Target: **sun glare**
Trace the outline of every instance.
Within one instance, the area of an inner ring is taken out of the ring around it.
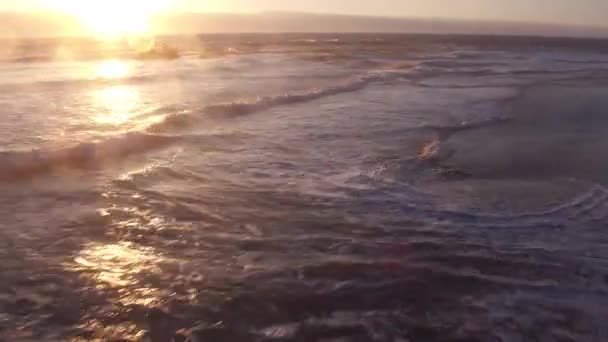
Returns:
[[[119,60],[108,60],[100,63],[97,68],[96,73],[96,77],[100,79],[104,79],[109,80],[125,78],[130,73],[129,67],[127,63]]]
[[[109,125],[119,126],[124,124],[131,120],[133,116],[137,115],[138,107],[140,103],[139,98],[139,93],[136,88],[128,86],[112,86],[98,91],[94,94],[96,103],[99,109],[98,113],[94,119],[97,123]]]
[[[169,5],[169,0],[61,0],[56,3],[60,10],[71,14],[78,18],[86,28],[88,30],[97,37],[108,38],[114,38],[132,35],[142,35],[150,33],[151,29],[151,20],[153,15],[159,13]]]

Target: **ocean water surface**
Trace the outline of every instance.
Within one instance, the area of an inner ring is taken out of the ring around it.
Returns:
[[[128,42],[110,44],[79,40],[4,42],[0,66],[0,341],[9,341],[219,341],[367,341],[440,342],[608,341],[608,286],[608,42],[599,40],[464,36],[370,35],[218,35],[159,38],[158,43],[177,50],[180,58],[150,58],[134,53]]]

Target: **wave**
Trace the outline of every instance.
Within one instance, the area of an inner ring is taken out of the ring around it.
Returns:
[[[82,143],[76,146],[57,150],[12,151],[0,152],[0,181],[10,181],[26,179],[64,169],[81,169],[101,167],[105,164],[122,160],[130,156],[143,153],[173,144],[188,137],[182,134],[178,136],[160,134],[164,132],[176,128],[188,127],[200,117],[194,113],[169,114],[162,122],[151,125],[143,132],[133,132],[98,142],[92,142]],[[202,112],[205,117],[227,117],[245,115],[276,106],[306,102],[329,96],[361,90],[373,82],[386,81],[403,75],[403,73],[391,72],[376,72],[351,81],[329,87],[260,98],[251,102],[236,102],[211,105],[204,108]]]
[[[10,181],[26,179],[39,175],[45,174],[64,169],[77,169],[94,168],[123,159],[129,156],[164,147],[175,142],[181,137],[155,135],[138,133],[130,133],[96,143],[83,143],[73,147],[51,151],[40,150],[26,151],[8,151],[0,154],[0,181]]]
[[[454,210],[438,208],[428,204],[404,206],[403,209],[411,212],[413,217],[421,215],[420,219],[434,221],[433,224],[440,226],[445,225],[450,226],[457,222],[465,225],[470,228],[497,229],[522,229],[542,227],[563,227],[573,222],[605,223],[608,215],[608,189],[599,185],[595,185],[582,193],[544,210],[504,214],[500,213]]]
[[[374,73],[340,84],[323,88],[317,88],[304,91],[288,93],[274,96],[260,97],[253,101],[248,102],[240,101],[207,106],[197,113],[184,113],[169,115],[162,121],[153,125],[147,129],[151,132],[160,132],[172,129],[187,127],[200,118],[201,115],[208,118],[225,118],[249,114],[268,109],[278,106],[301,103],[312,101],[326,97],[362,90],[372,83],[389,81],[406,75],[402,72],[396,72],[380,72]]]
[[[145,83],[147,82],[161,80],[169,78],[161,75],[138,75],[125,78],[112,79],[98,78],[91,78],[69,79],[43,81],[11,83],[7,82],[0,85],[0,90],[13,90],[16,88],[25,88],[26,90],[40,88],[46,89],[49,88],[67,88],[71,87],[76,88],[86,86],[95,86],[99,85],[108,86],[113,85],[134,84]],[[174,78],[178,76],[170,76]]]
[[[478,62],[474,61],[466,61],[450,59],[437,59],[423,62],[418,65],[421,67],[428,68],[443,69],[447,69],[449,70],[457,68],[484,68],[499,67],[503,67],[508,65],[507,63],[494,61],[489,62],[481,61]]]

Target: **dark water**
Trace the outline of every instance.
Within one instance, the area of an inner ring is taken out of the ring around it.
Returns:
[[[194,37],[165,37],[159,42],[177,48],[180,59],[140,59],[129,47],[81,41],[36,41],[13,44],[0,65],[0,326],[0,341],[167,341],[188,337],[196,341],[344,341],[462,342],[467,341],[608,341],[608,183],[605,153],[608,142],[608,60],[605,41],[525,38],[376,35],[222,35]]]

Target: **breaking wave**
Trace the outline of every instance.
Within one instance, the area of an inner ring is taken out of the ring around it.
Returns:
[[[407,75],[402,72],[375,72],[344,83],[323,88],[317,88],[304,91],[294,92],[273,96],[261,97],[249,102],[239,101],[227,103],[210,105],[204,108],[199,112],[195,113],[184,113],[169,115],[161,122],[153,125],[148,129],[152,132],[161,132],[165,130],[186,127],[190,125],[202,115],[207,118],[225,118],[249,114],[274,107],[278,106],[308,102],[330,96],[359,91],[373,83],[390,81]]]
[[[135,154],[142,153],[169,145],[179,139],[180,137],[155,135],[139,133],[128,133],[128,134],[95,143],[82,143],[73,147],[50,151],[44,150],[22,151],[11,151],[0,153],[0,163],[4,166],[0,167],[0,181],[7,181],[25,179],[63,169],[79,169],[99,167],[106,163],[114,162]]]

